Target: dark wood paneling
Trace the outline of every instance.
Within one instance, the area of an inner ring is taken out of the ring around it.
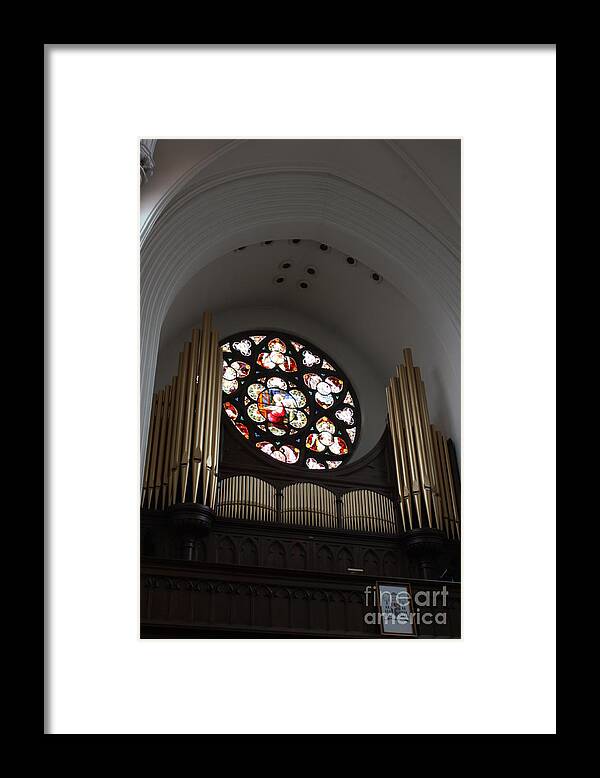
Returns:
[[[188,563],[172,564],[144,561],[142,565],[141,586],[141,637],[245,637],[250,636],[273,637],[381,637],[378,625],[364,618],[373,609],[365,594],[365,587],[374,586],[377,579],[369,576],[341,576],[335,573],[319,574],[264,569],[260,571],[225,565]],[[445,608],[438,607],[436,611],[446,613],[446,624],[418,624],[418,637],[443,638],[460,636],[460,597],[458,584],[445,584],[448,594]],[[441,590],[443,583],[412,581],[413,592],[420,591],[424,593]],[[430,612],[426,607],[416,609],[424,613]]]

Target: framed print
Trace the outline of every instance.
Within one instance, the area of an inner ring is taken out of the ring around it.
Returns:
[[[390,584],[378,582],[377,587],[378,621],[382,635],[405,637],[416,637],[415,616],[412,605],[412,592],[409,584]]]

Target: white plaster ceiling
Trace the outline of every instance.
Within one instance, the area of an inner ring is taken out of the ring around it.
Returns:
[[[154,176],[142,188],[142,337],[144,341],[144,319],[155,332],[156,345],[143,347],[142,371],[151,370],[151,387],[167,384],[177,366],[177,353],[206,308],[212,310],[221,336],[252,327],[273,327],[302,336],[328,351],[352,380],[363,408],[363,431],[356,457],[365,453],[377,440],[385,427],[385,384],[409,346],[426,382],[432,420],[460,446],[460,266],[460,142],[440,140],[306,141],[160,141],[156,144]],[[304,272],[309,264],[318,270],[313,277]],[[293,264],[288,271],[278,267],[286,260]],[[348,255],[358,260],[354,267],[345,262]],[[321,241],[332,246],[327,252],[319,250]],[[373,271],[383,276],[379,284],[372,280]],[[302,278],[310,283],[307,289],[297,287]],[[277,275],[286,279],[281,285],[272,282]],[[298,246],[288,243],[293,237],[302,239]],[[154,365],[144,365],[155,353]]]

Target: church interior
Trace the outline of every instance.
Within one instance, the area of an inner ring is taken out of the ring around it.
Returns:
[[[140,146],[140,465],[140,636],[144,638],[459,638],[461,562],[461,354],[460,333],[461,141],[450,139],[328,139],[276,140],[142,139]],[[408,592],[405,624],[388,622],[384,592]]]

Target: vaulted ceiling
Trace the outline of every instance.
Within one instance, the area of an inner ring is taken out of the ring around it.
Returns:
[[[159,140],[154,151],[154,171],[141,190],[142,244],[142,432],[152,389],[169,381],[176,368],[178,351],[205,308],[213,311],[216,328],[224,336],[255,327],[269,327],[302,336],[324,349],[339,363],[355,386],[364,413],[359,457],[378,440],[385,426],[385,383],[409,346],[426,382],[432,420],[460,445],[460,142],[455,140],[313,140],[193,141]]]

